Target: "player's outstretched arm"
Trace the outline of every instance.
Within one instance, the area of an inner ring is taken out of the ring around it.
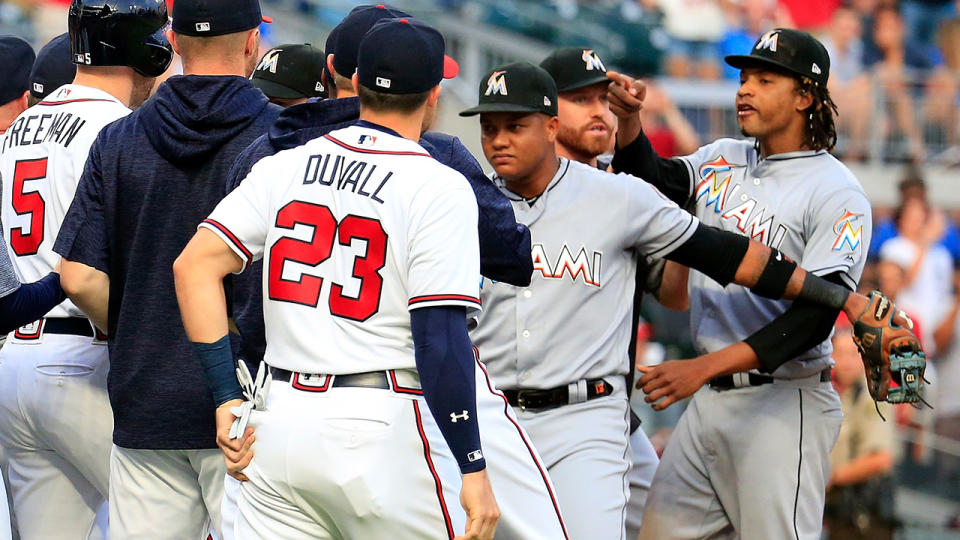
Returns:
[[[60,286],[60,276],[53,272],[33,283],[18,285],[0,298],[0,333],[7,333],[19,327],[37,320],[67,297]]]
[[[241,480],[247,479],[237,472],[248,464],[254,455],[249,450],[252,443],[252,428],[239,438],[230,440],[229,432],[235,418],[230,408],[242,404],[242,391],[237,380],[228,335],[228,321],[223,281],[226,275],[241,270],[243,262],[215,233],[201,227],[174,263],[173,268],[177,297],[185,330],[194,347],[196,356],[204,371],[216,405],[217,442],[223,452],[231,475]]]
[[[98,328],[103,331],[107,329],[110,280],[106,273],[84,264],[63,259],[61,265],[61,285],[64,291],[74,304],[82,310]]]

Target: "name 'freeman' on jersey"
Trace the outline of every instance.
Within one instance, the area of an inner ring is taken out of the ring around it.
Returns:
[[[87,121],[69,112],[59,112],[55,114],[34,114],[27,116],[21,116],[7,131],[7,136],[4,140],[3,150],[17,146],[21,146],[51,142],[68,147],[74,138]]]
[[[345,190],[353,192],[357,195],[367,197],[381,205],[385,202],[377,196],[393,175],[393,171],[377,171],[378,166],[358,159],[349,159],[344,156],[336,154],[316,154],[309,156],[304,174],[303,185],[316,184],[333,187],[338,190]]]

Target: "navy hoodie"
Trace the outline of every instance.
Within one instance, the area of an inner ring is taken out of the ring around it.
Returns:
[[[130,115],[103,128],[93,145],[74,200],[66,216],[54,249],[63,257],[99,269],[110,276],[109,327],[110,368],[107,385],[114,416],[114,443],[122,447],[144,449],[188,449],[215,448],[214,404],[205,378],[183,329],[175,292],[171,265],[204,220],[223,196],[223,186],[228,171],[242,150],[267,131],[281,111],[245,78],[233,76],[176,76],[162,84],[155,95]]]
[[[490,279],[520,286],[529,286],[533,269],[532,262],[530,233],[526,226],[516,222],[511,203],[484,174],[480,165],[457,137],[429,131],[419,141],[420,145],[438,161],[456,170],[465,176],[474,191],[479,207],[478,228],[480,244],[481,274]],[[226,192],[230,192],[246,177],[252,167],[263,158],[287,149],[294,148],[330,132],[356,123],[359,118],[359,98],[349,98],[312,101],[285,109],[266,135],[262,136],[240,156],[227,178]],[[262,264],[258,261],[242,274],[233,278],[233,317],[242,337],[240,355],[254,366],[258,365],[265,351],[265,343],[262,302]]]

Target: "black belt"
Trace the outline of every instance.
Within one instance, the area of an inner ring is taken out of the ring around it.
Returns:
[[[49,334],[58,334],[73,335],[89,337],[94,337],[94,331],[88,319],[73,317],[67,318],[47,318],[42,321],[42,333]]]
[[[569,399],[569,387],[565,386],[542,390],[524,390],[508,389],[502,391],[510,404],[523,410],[542,410],[551,409],[570,404]],[[587,380],[587,401],[609,395],[613,392],[613,387],[603,379]]]
[[[334,375],[331,387],[354,387],[380,389],[391,389],[386,371],[376,371],[351,374],[338,375]],[[271,376],[274,381],[290,382],[294,373],[293,371],[269,366]]]
[[[710,380],[708,384],[712,388],[716,390],[728,390],[738,388],[733,375],[717,376]],[[766,375],[751,373],[747,373],[749,386],[759,386],[773,383],[776,378]],[[831,371],[829,368],[820,372],[820,382],[827,382],[831,381]]]

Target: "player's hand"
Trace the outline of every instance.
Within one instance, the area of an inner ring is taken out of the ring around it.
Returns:
[[[252,427],[247,427],[242,437],[230,439],[229,435],[231,426],[236,418],[229,408],[239,406],[244,401],[238,398],[225,403],[216,409],[217,443],[224,456],[228,474],[240,481],[248,481],[247,477],[239,472],[250,464],[253,457],[251,446],[255,440],[254,432]]]
[[[455,540],[493,540],[500,513],[486,471],[486,469],[478,472],[465,474],[462,478],[462,486],[460,496],[461,503],[467,515],[467,520],[465,534],[461,536],[457,536]]]
[[[692,360],[671,360],[655,366],[638,366],[637,369],[645,374],[636,382],[636,389],[642,389],[646,395],[645,401],[652,404],[653,409],[660,411],[679,401],[692,395],[704,385],[709,379],[709,372],[697,359]]]
[[[646,85],[642,81],[614,71],[608,71],[607,76],[611,81],[608,87],[608,98],[610,110],[621,120],[630,120],[635,118],[643,107],[643,103],[646,96]]]

